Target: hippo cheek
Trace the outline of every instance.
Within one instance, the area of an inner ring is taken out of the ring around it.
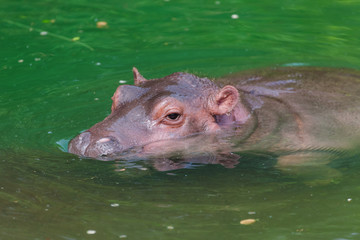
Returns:
[[[204,123],[205,128],[204,126],[204,132],[211,133],[219,132],[221,129],[221,127],[216,123],[212,121],[207,121],[209,122],[205,125]]]

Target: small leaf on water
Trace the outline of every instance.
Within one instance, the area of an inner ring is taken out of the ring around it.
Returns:
[[[72,38],[72,41],[79,41],[80,39],[80,37],[76,37]]]
[[[258,220],[254,219],[243,219],[245,220],[241,220],[240,223],[242,225],[249,225],[254,223]]]

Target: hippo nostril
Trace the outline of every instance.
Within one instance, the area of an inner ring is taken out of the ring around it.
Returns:
[[[115,152],[119,152],[122,150],[121,146],[116,138],[112,137],[103,137],[96,141],[95,145],[95,149],[97,149],[98,155],[104,157]]]

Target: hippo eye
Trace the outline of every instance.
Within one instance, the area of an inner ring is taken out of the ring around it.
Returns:
[[[179,119],[181,115],[178,113],[170,113],[172,114],[168,114],[166,117],[167,119],[174,120],[178,120]]]

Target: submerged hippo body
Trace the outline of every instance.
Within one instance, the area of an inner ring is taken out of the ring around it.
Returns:
[[[160,79],[145,80],[134,67],[135,86],[123,85],[118,87],[112,99],[111,114],[102,121],[73,139],[69,144],[69,152],[82,156],[96,158],[111,157],[135,147],[140,147],[142,152],[157,150],[163,152],[176,146],[187,147],[196,145],[201,148],[215,136],[224,132],[228,134],[230,129],[239,149],[264,149],[268,151],[288,151],[306,149],[325,149],[350,147],[360,135],[360,75],[357,71],[335,69],[309,68],[280,68],[246,72],[218,80],[216,84],[208,79],[185,73],[175,73]],[[183,145],[178,143],[188,138],[193,139]],[[222,144],[215,144],[222,148]]]

